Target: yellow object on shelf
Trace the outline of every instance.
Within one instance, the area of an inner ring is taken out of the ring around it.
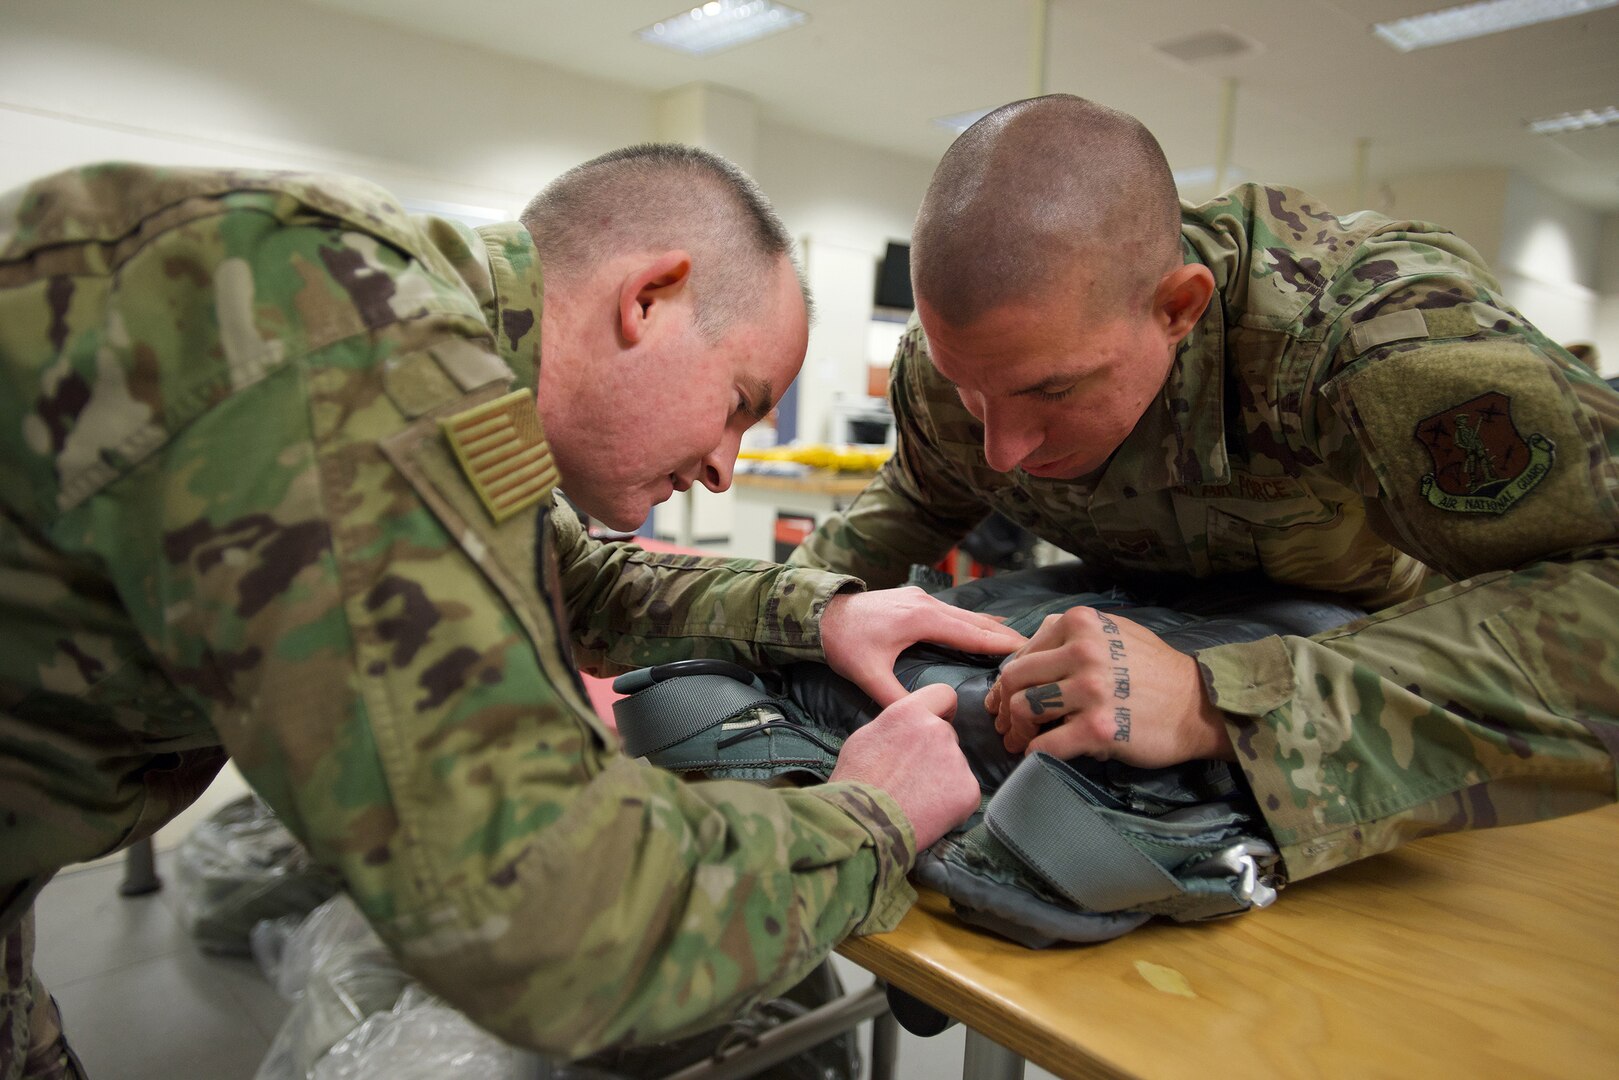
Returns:
[[[737,456],[746,460],[791,462],[816,468],[844,472],[876,472],[892,455],[892,448],[884,447],[869,449],[849,447],[836,447],[826,444],[803,444],[765,449],[743,450]]]

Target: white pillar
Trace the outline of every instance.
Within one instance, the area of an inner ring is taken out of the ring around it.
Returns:
[[[692,83],[658,94],[655,105],[655,129],[658,140],[693,145],[713,152],[731,161],[744,171],[753,174],[756,154],[758,107],[754,98],[735,90],[714,84]]]

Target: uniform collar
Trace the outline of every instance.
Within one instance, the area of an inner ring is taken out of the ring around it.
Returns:
[[[1224,433],[1224,303],[1218,287],[1202,317],[1178,348],[1177,357],[1156,399],[1104,469],[1090,502],[1102,505],[1173,487],[1222,484],[1228,481],[1230,469]],[[1199,262],[1198,253],[1183,235],[1183,262]]]
[[[518,387],[535,389],[541,356],[541,319],[543,303],[543,277],[537,250],[532,237],[524,226],[516,221],[479,227],[475,230],[482,241],[487,263],[492,292],[480,297],[486,319],[495,335],[500,355],[514,371]]]

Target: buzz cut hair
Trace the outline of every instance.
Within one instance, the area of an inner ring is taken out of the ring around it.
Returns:
[[[608,259],[623,254],[685,250],[690,254],[695,326],[710,341],[717,341],[732,327],[760,310],[779,260],[786,256],[796,275],[808,311],[812,303],[789,233],[757,184],[733,163],[705,149],[679,144],[645,143],[614,150],[568,170],[532,199],[518,218],[535,241],[545,275],[562,280],[575,280]]]
[[[1161,276],[1181,264],[1179,198],[1167,160],[1157,140],[1138,119],[1073,95],[1060,94],[1016,101],[990,112],[961,135],[944,154],[924,197],[912,238],[911,264],[914,294],[950,326],[965,327],[989,311],[1019,300],[1037,301],[1057,287],[1084,280],[1086,309],[1098,316],[1148,309]]]

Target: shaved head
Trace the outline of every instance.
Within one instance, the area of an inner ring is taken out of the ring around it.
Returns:
[[[1160,277],[1181,264],[1179,232],[1180,206],[1172,175],[1158,142],[1140,122],[1125,114],[1068,94],[1017,101],[991,112],[962,134],[943,156],[925,196],[913,233],[911,264],[915,295],[950,326],[967,326],[987,312],[1014,301],[1035,301],[1084,275],[1083,287],[1090,310],[1107,313],[1148,307]]]
[[[764,307],[782,258],[792,259],[793,241],[756,182],[727,160],[700,148],[673,144],[644,144],[613,151],[569,170],[537,195],[519,217],[534,239],[547,279],[577,280],[608,259],[624,254],[655,254],[682,249],[692,256],[691,280],[696,325],[708,340],[719,340],[733,324]],[[799,271],[799,285],[808,309],[811,301]]]

